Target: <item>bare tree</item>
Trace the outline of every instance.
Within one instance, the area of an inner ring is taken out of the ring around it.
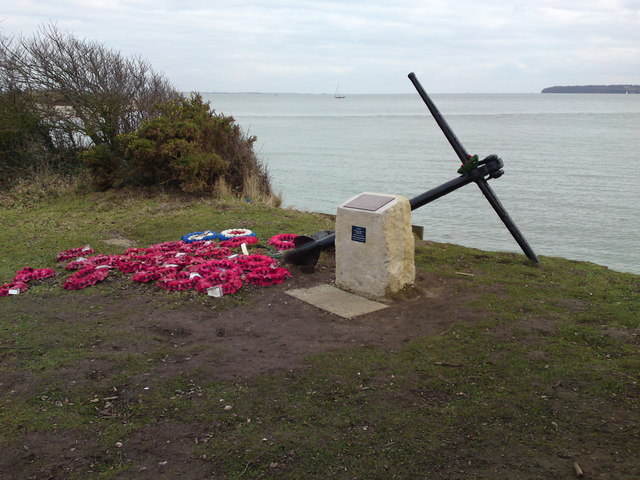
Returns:
[[[17,36],[9,37],[0,35],[0,91],[4,93],[15,91],[29,94],[34,100],[33,104],[38,114],[49,127],[54,144],[73,148],[95,144],[114,145],[117,135],[133,131],[139,127],[142,121],[157,115],[156,104],[181,96],[164,76],[153,71],[149,63],[139,57],[125,58],[119,52],[105,48],[101,43],[78,38],[67,32],[62,31],[54,24],[47,24],[40,27],[32,37]]]

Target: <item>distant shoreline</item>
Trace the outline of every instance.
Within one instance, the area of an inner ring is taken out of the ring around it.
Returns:
[[[618,94],[640,94],[640,85],[584,85],[582,86],[559,86],[549,87],[542,90],[541,93],[595,93]]]

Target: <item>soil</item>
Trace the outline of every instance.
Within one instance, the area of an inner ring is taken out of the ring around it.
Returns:
[[[93,381],[114,373],[115,366],[100,357],[99,352],[122,351],[136,355],[148,355],[151,347],[143,334],[152,333],[155,342],[176,346],[176,354],[166,358],[154,372],[130,379],[128,385],[115,393],[121,402],[132,401],[155,382],[181,374],[190,375],[195,371],[200,379],[234,381],[280,371],[304,368],[309,355],[360,345],[370,345],[392,350],[421,335],[447,333],[453,324],[476,322],[488,314],[469,305],[483,292],[468,287],[469,278],[451,279],[428,273],[419,273],[415,285],[389,302],[389,308],[347,320],[286,295],[286,290],[333,282],[335,275],[330,260],[323,259],[322,266],[312,273],[297,272],[283,284],[265,288],[255,288],[245,293],[246,303],[219,311],[214,300],[182,304],[170,309],[155,303],[134,288],[121,288],[107,304],[91,294],[78,295],[72,313],[67,307],[68,295],[50,296],[47,308],[47,318],[66,323],[86,322],[89,316],[122,315],[128,319],[127,334],[112,342],[94,344],[97,361],[83,360],[57,373],[60,386]],[[43,433],[25,433],[19,443],[0,450],[0,479],[60,479],[91,471],[93,463],[99,464],[104,454],[92,439],[57,438]],[[207,478],[207,464],[193,459],[190,453],[200,434],[185,425],[159,421],[127,439],[127,461],[135,461],[136,472],[127,471],[123,478],[159,479],[180,477],[194,479]],[[33,378],[14,377],[0,381],[0,395],[34,389]],[[109,403],[100,402],[101,414],[106,417],[112,414]],[[24,307],[35,312],[43,307],[32,301]],[[171,475],[158,467],[171,460]],[[77,311],[91,312],[79,317]],[[533,325],[540,330],[548,325]],[[139,337],[129,333],[142,332]]]
[[[268,287],[245,286],[245,304],[219,310],[215,299],[198,294],[204,302],[183,303],[168,309],[165,303],[156,303],[137,288],[126,286],[117,289],[107,302],[92,295],[89,289],[74,298],[75,309],[68,309],[69,295],[47,297],[47,316],[65,324],[85,323],[91,317],[107,316],[127,318],[128,332],[152,332],[158,343],[172,343],[180,352],[196,346],[187,356],[176,355],[162,363],[162,368],[153,374],[157,378],[168,378],[195,368],[207,379],[219,381],[235,380],[304,366],[306,357],[315,354],[360,345],[369,345],[393,349],[405,342],[423,335],[444,333],[454,323],[473,322],[483,314],[467,304],[481,293],[477,289],[471,292],[465,288],[466,279],[454,280],[419,272],[414,286],[398,294],[397,298],[387,301],[389,308],[350,319],[345,319],[285,294],[287,290],[334,283],[335,268],[330,259],[325,259],[312,273],[292,269],[293,276],[284,283]],[[145,355],[151,347],[140,335],[122,335],[116,343],[92,345],[97,354],[115,350],[137,355]],[[103,373],[93,360],[90,365],[75,364],[69,376],[92,378]],[[23,305],[25,314],[39,312],[43,307],[38,302]],[[0,388],[0,394],[9,387],[4,381]]]
[[[188,360],[190,368],[197,368],[205,372],[208,378],[219,380],[230,380],[302,367],[306,358],[310,355],[357,345],[371,345],[392,349],[405,342],[425,334],[436,334],[446,331],[453,321],[471,321],[479,315],[476,310],[465,306],[469,303],[460,297],[459,282],[423,275],[412,289],[403,293],[403,299],[391,302],[389,308],[350,319],[345,319],[287,295],[286,290],[313,286],[323,283],[333,283],[334,277],[333,270],[326,268],[311,274],[299,273],[280,285],[256,291],[250,303],[218,313],[199,308],[154,312],[152,324],[148,326],[183,346],[191,344],[216,345],[215,349],[193,353]],[[177,359],[173,364],[167,365],[163,373],[170,376],[183,368]]]

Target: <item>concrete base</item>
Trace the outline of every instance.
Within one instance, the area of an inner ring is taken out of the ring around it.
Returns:
[[[347,319],[352,318],[386,308],[387,305],[360,297],[346,292],[330,285],[325,284],[309,288],[295,289],[286,291],[287,294],[293,297],[334,314]]]
[[[414,238],[411,227],[411,210],[409,201],[405,198],[397,195],[364,193],[349,200],[339,207],[336,218],[336,286],[369,298],[383,298],[398,291],[407,285],[413,284],[415,280],[414,247]]]

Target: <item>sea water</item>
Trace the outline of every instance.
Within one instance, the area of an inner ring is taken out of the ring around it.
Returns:
[[[640,273],[640,95],[552,94],[432,94],[432,98],[467,151],[482,158],[495,153],[504,160],[504,176],[488,182],[538,256],[556,256],[599,263],[615,270]],[[411,198],[458,176],[459,161],[418,94],[385,95],[349,95],[339,100],[330,95],[269,94],[202,94],[217,112],[233,116],[248,135],[256,135],[255,151],[268,167],[275,190],[284,196],[284,205],[303,210],[331,213],[345,200],[364,191],[399,194]],[[518,246],[474,183],[412,212],[412,223],[424,226],[425,239],[463,245],[488,250],[521,252]]]

